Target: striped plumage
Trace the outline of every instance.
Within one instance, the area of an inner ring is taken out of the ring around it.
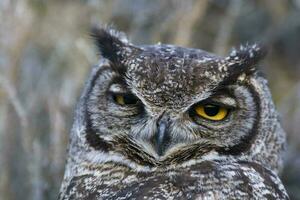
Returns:
[[[78,105],[70,138],[68,161],[59,199],[229,199],[289,199],[277,175],[282,166],[282,153],[285,142],[285,134],[280,125],[266,81],[257,71],[257,62],[265,56],[265,49],[258,45],[248,45],[232,51],[228,57],[220,57],[200,50],[160,44],[145,46],[137,46],[130,43],[121,33],[108,29],[94,29],[93,34],[102,57],[98,65],[94,66]],[[196,111],[197,106],[207,105],[229,110],[223,119],[214,121],[199,116]]]
[[[124,166],[113,163],[108,163],[98,168],[91,168],[89,172],[72,178],[65,192],[64,199],[120,199],[193,199],[273,199],[289,199],[282,184],[276,174],[256,163],[242,161],[238,162],[218,161],[204,161],[187,168],[177,168],[164,171],[144,172],[137,173]]]

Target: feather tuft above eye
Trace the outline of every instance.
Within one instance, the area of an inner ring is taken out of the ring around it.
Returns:
[[[236,75],[240,74],[244,72],[248,72],[256,69],[256,65],[265,57],[267,53],[267,49],[266,45],[256,43],[251,45],[247,44],[246,45],[242,45],[237,49],[233,49],[230,53],[225,59],[228,64],[228,70],[231,75],[237,74]]]
[[[128,42],[127,37],[126,39],[125,34],[121,33],[109,28],[102,28],[95,26],[93,26],[91,30],[91,36],[92,36],[101,55],[105,58],[109,59],[111,62],[116,63],[119,61],[121,52],[123,51],[124,46],[126,46]]]
[[[99,51],[101,56],[104,58],[108,59],[111,63],[111,67],[116,71],[121,74],[124,74],[127,65],[127,61],[132,61],[135,56],[141,52],[141,50],[139,47],[135,46],[128,41],[124,33],[120,32],[117,31],[109,27],[103,27],[105,28],[94,26],[91,30],[91,34],[90,34],[94,40]]]
[[[240,46],[237,50],[235,49],[232,50],[228,58],[226,59],[230,60],[239,61],[244,64],[249,65],[254,65],[266,56],[267,52],[267,48],[265,45],[261,44],[255,44],[257,43],[250,45],[249,44],[243,45]]]

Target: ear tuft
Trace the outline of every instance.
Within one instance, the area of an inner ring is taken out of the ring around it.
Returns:
[[[233,49],[228,57],[225,58],[225,62],[227,63],[227,66],[230,76],[233,76],[238,75],[244,72],[247,73],[256,70],[256,66],[258,63],[260,61],[266,56],[267,52],[267,48],[265,45],[259,44],[251,44],[253,45],[245,44],[247,45],[242,45],[237,49]]]
[[[128,44],[128,41],[124,33],[122,33],[108,27],[102,28],[95,26],[93,26],[91,30],[91,34],[90,34],[94,40],[98,49],[100,53],[103,57],[108,59],[112,62],[117,63],[119,60],[122,53],[123,48]]]
[[[228,57],[226,57],[226,60],[233,63],[243,66],[252,66],[256,64],[266,56],[267,52],[267,48],[265,45],[261,44],[251,44],[253,45],[245,44],[247,45],[242,45],[237,49],[233,49]]]

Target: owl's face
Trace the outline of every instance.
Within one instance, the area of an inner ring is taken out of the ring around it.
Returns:
[[[89,130],[87,141],[95,148],[99,145],[122,149],[135,148],[158,160],[166,158],[176,151],[190,147],[204,142],[210,144],[219,151],[239,151],[243,148],[247,148],[249,141],[255,134],[255,129],[259,116],[258,100],[250,79],[257,75],[253,67],[264,54],[260,47],[256,45],[244,47],[224,58],[216,56],[201,50],[184,48],[170,45],[136,46],[124,41],[107,31],[101,29],[93,32],[101,53],[106,60],[97,70],[92,78],[86,101],[86,113]],[[113,140],[120,139],[120,134],[129,143],[124,146],[116,145]],[[93,134],[97,134],[97,139]]]

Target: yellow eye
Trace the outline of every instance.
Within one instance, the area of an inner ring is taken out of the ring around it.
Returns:
[[[115,98],[115,102],[121,105],[125,105],[124,96],[120,95],[116,95]]]
[[[116,103],[120,105],[131,105],[136,104],[138,100],[134,95],[130,94],[117,94],[113,95],[113,98]]]
[[[224,107],[216,105],[211,104],[208,104],[204,105],[198,105],[195,107],[195,111],[197,115],[206,119],[212,120],[214,121],[218,121],[222,120],[226,117],[228,113],[228,109]]]

